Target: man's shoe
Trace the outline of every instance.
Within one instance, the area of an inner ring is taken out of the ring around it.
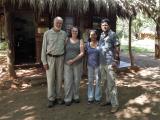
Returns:
[[[67,106],[69,106],[73,103],[69,102],[65,102],[66,107]]]
[[[80,103],[80,100],[78,99],[74,99],[73,102],[76,103]]]
[[[119,107],[118,106],[114,106],[113,108],[112,106],[111,113],[113,113],[117,112]]]
[[[96,105],[97,104],[100,104],[101,101],[99,100],[95,100]]]
[[[60,105],[64,104],[64,101],[61,99],[57,99],[57,103]]]
[[[101,103],[100,106],[106,106],[111,105],[111,102],[103,102],[105,103]]]
[[[88,100],[88,105],[92,104],[94,101],[92,100]]]
[[[48,108],[52,108],[55,104],[53,103],[56,101],[50,101],[49,99],[47,106]]]

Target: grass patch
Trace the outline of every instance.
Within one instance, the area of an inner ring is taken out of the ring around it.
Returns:
[[[138,53],[144,53],[153,52],[153,51],[145,48],[139,47],[134,47],[133,45],[132,50],[133,52]],[[121,45],[121,51],[124,51],[122,52],[127,53],[129,51],[128,46],[129,45]]]

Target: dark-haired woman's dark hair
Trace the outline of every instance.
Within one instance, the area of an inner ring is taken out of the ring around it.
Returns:
[[[76,26],[74,26],[70,28],[69,32],[68,37],[72,37],[72,36],[71,32],[73,28],[77,28],[78,32],[77,38],[80,39],[81,39],[81,36],[79,28]]]
[[[98,31],[94,29],[90,29],[92,30],[89,30],[89,34],[88,41],[91,42],[90,35],[91,32],[95,32],[97,36],[97,41],[98,39]]]

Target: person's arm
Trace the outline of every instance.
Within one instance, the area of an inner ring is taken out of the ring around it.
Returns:
[[[84,45],[83,40],[80,40],[80,53],[74,58],[66,62],[69,64],[72,64],[83,57],[84,53]]]
[[[44,33],[43,38],[42,48],[41,53],[41,60],[43,65],[46,71],[47,70],[49,69],[47,61],[47,39],[46,34],[48,33]]]
[[[118,67],[117,66],[120,62],[120,43],[118,38],[116,34],[115,33],[113,37],[114,41],[114,48],[113,46],[114,50],[114,58],[112,66],[114,67]]]

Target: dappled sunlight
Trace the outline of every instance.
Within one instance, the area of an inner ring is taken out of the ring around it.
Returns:
[[[150,68],[145,68],[147,69],[141,70],[142,71],[138,72],[138,75],[142,77],[142,78],[146,78],[149,79],[149,78],[154,80],[155,79],[159,79],[160,81],[160,67],[148,67]]]
[[[128,107],[128,108],[123,110],[123,111],[116,113],[116,116],[119,118],[131,118],[135,116],[140,116],[143,114],[137,109],[139,108],[133,107]]]
[[[159,114],[160,109],[159,105],[160,107],[160,81],[159,77],[160,73],[160,69],[157,67],[151,67],[147,69],[141,69],[140,71],[134,72],[128,72],[119,75],[118,77],[117,84],[119,88],[120,96],[120,100],[123,109],[120,110],[115,114],[118,119],[122,120],[129,119],[133,120],[135,119],[154,120],[155,118],[158,119],[156,116],[160,116],[160,112]],[[128,100],[128,102],[125,98],[121,97],[121,95],[126,97]]]
[[[33,106],[23,106],[21,107],[16,109],[10,112],[3,114],[5,115],[0,116],[0,120],[6,120],[11,119],[17,114],[22,114],[20,115],[21,117],[20,118],[24,120],[34,120],[36,118],[35,107]]]
[[[9,78],[8,77],[8,73],[7,72],[3,72],[1,73],[0,74],[0,82],[3,80],[8,80]]]
[[[34,106],[24,106],[19,109],[23,111],[30,110],[31,110],[35,108]]]
[[[159,106],[160,97],[160,96],[159,96],[148,94],[144,93],[146,94],[143,94],[139,96],[134,99],[129,100],[128,103],[125,104],[125,108],[122,110],[116,113],[117,118],[121,119],[130,118],[139,117],[139,118],[151,115],[160,115],[159,111],[158,112],[156,107],[158,104]],[[160,110],[160,108],[158,108],[158,110]]]
[[[1,115],[0,120],[6,120],[11,118],[11,116],[5,115],[3,116],[2,117]]]
[[[42,68],[31,68],[29,69],[20,69],[16,70],[16,73],[18,77],[24,77],[31,76],[29,77],[33,76],[31,77],[40,76],[41,76],[45,74],[45,73]]]
[[[159,93],[160,91],[160,68],[156,67],[157,68],[152,67],[154,68],[142,69],[141,70],[137,72],[133,72],[122,74],[121,74],[118,76],[117,85],[123,87],[121,86],[134,87],[141,86],[144,90],[154,93]]]
[[[4,95],[4,96],[1,95],[0,100],[0,102],[4,99],[8,97]]]
[[[100,105],[95,104],[87,106],[87,85],[88,83],[87,76],[83,76],[82,80],[80,82],[80,94],[81,104],[74,104],[69,107],[57,105],[52,109],[47,109],[46,106],[47,102],[46,95],[46,89],[47,87],[46,82],[46,78],[45,73],[42,68],[31,67],[33,68],[26,68],[16,69],[16,71],[18,78],[14,80],[5,80],[4,85],[3,92],[0,92],[1,97],[0,98],[0,115],[1,113],[0,120],[18,119],[21,120],[35,120],[48,119],[52,118],[54,119],[61,120],[61,118],[65,118],[69,120],[71,118],[83,118],[83,116],[87,116],[84,118],[88,119],[93,118],[91,119],[118,120],[158,120],[158,116],[160,116],[160,83],[159,74],[160,76],[160,69],[157,67],[144,68],[128,69],[128,71],[123,71],[118,74],[118,78],[116,82],[118,87],[118,95],[120,106],[118,113],[112,114],[110,112],[111,106],[103,107],[98,106]],[[33,86],[34,82],[38,82],[41,83]]]
[[[43,81],[40,79],[45,79],[45,71],[40,67],[31,67],[33,68],[28,68],[22,69],[20,68],[16,70],[17,78],[18,79],[10,80],[9,78],[7,73],[6,75],[6,72],[1,73],[0,76],[2,80],[0,80],[0,89],[3,90],[12,89],[16,89],[18,88],[23,89],[28,88],[32,86],[31,83],[34,84],[39,80]]]
[[[42,86],[41,88],[40,86],[37,90],[31,88],[31,89],[26,91],[20,92],[18,90],[18,92],[10,90],[5,91],[2,93],[0,93],[0,97],[1,96],[4,98],[0,100],[0,106],[1,104],[0,111],[0,120],[32,120],[36,120],[41,119],[38,116],[37,108],[38,109],[42,109],[41,106],[42,102],[41,104],[39,104],[39,100],[43,97],[43,98],[46,96],[42,95],[46,92],[41,91]],[[18,117],[18,118],[16,117],[17,115]],[[44,108],[44,105],[43,106]]]
[[[158,81],[146,81],[139,79],[131,79],[127,78],[129,79],[122,81],[124,80],[121,80],[117,81],[118,86],[122,86],[120,87],[124,86],[131,87],[135,87],[140,86],[147,91],[157,92],[154,90],[158,90],[159,89],[160,91],[160,83],[159,85]]]
[[[10,103],[14,103],[13,99],[12,101],[11,99],[9,102],[8,100],[8,105]]]
[[[147,107],[143,109],[142,112],[146,114],[152,113],[151,112],[151,107]]]
[[[134,99],[129,100],[127,104],[127,105],[131,105],[135,104],[139,105],[143,105],[151,102],[151,100],[150,96],[146,94],[143,94],[139,96]]]

